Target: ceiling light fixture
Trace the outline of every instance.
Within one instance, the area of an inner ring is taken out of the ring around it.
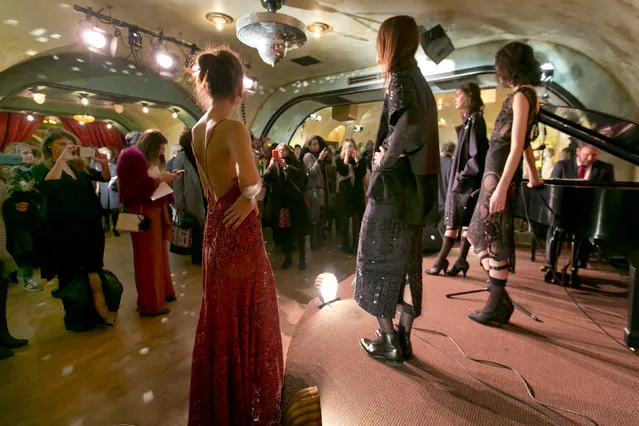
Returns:
[[[31,122],[35,120],[34,116],[32,114],[28,114],[26,118],[27,118],[27,120]]]
[[[149,113],[149,109],[147,105],[148,105],[147,103],[143,102],[142,104],[143,108],[142,109],[143,113],[147,114]]]
[[[257,49],[260,56],[264,62],[272,66],[282,61],[290,49],[300,47],[305,44],[307,40],[305,32],[306,28],[302,22],[291,16],[275,12],[282,7],[282,0],[262,0],[262,5],[269,11],[265,13],[254,13],[245,15],[238,19],[236,26],[236,33],[239,40],[246,45]]]
[[[124,110],[124,105],[120,104],[113,104],[114,111],[118,114],[122,114],[122,113]]]
[[[233,18],[227,14],[216,12],[210,12],[205,15],[206,20],[215,25],[215,26],[218,31],[222,31],[225,25],[227,25],[233,22]]]
[[[108,121],[106,126],[108,130],[109,128],[109,130],[113,128],[113,125],[109,122]]]
[[[90,115],[84,114],[73,115],[73,119],[81,125],[93,123],[95,121],[95,117]]]
[[[306,27],[307,30],[317,39],[319,39],[322,34],[326,33],[331,31],[332,29],[329,25],[321,22],[314,22]]]
[[[46,99],[46,94],[44,93],[38,92],[37,90],[33,90],[35,91],[32,91],[32,97],[35,103],[40,104],[40,105],[45,103]]]
[[[176,108],[172,108],[172,118],[176,119],[178,118],[178,114],[179,110]]]
[[[89,104],[89,99],[86,97],[89,95],[85,94],[80,94],[80,103],[85,106],[88,106]]]
[[[244,90],[250,93],[255,93],[257,90],[258,82],[256,79],[246,76],[244,76],[243,81]]]

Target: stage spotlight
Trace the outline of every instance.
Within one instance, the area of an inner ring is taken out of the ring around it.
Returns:
[[[179,60],[178,56],[170,53],[163,48],[159,48],[154,51],[154,55],[153,53],[155,63],[157,66],[159,74],[166,77],[174,77],[178,69]]]
[[[88,48],[93,52],[114,57],[117,49],[117,37],[110,35],[105,31],[96,27],[84,27],[79,30],[79,37]]]
[[[320,290],[320,295],[316,301],[316,305],[321,308],[340,299],[337,295],[338,285],[337,277],[331,273],[321,273],[316,279],[315,284]]]
[[[250,93],[254,93],[257,91],[257,87],[258,83],[256,79],[246,76],[243,78],[243,82],[244,90],[245,90]]]

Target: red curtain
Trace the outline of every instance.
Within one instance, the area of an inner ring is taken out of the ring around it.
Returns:
[[[26,142],[38,128],[43,121],[44,117],[40,115],[32,115],[34,119],[32,122],[27,119],[28,115],[19,113],[7,112],[0,111],[0,153],[9,144],[15,142]]]
[[[60,118],[65,129],[71,132],[79,138],[83,146],[110,147],[120,151],[124,146],[124,136],[113,126],[110,130],[104,122],[95,122],[88,124],[82,125],[70,118]]]

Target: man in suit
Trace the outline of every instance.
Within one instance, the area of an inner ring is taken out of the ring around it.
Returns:
[[[599,149],[583,142],[579,142],[576,149],[576,157],[557,162],[554,167],[551,176],[552,179],[573,179],[594,181],[601,182],[615,182],[613,165],[602,161],[598,160],[599,153]],[[556,259],[558,255],[558,247],[561,242],[559,230],[550,227],[547,232],[546,257],[547,262],[552,265],[556,264]],[[592,247],[588,240],[584,239],[575,241],[576,247],[578,247],[577,258],[573,260],[576,264],[576,268],[585,267]],[[547,264],[542,270],[548,270]]]

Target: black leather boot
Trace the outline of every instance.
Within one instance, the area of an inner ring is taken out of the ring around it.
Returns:
[[[402,350],[404,361],[410,361],[413,357],[412,345],[410,341],[410,333],[405,332],[401,326],[395,328],[399,336],[399,340],[400,346]],[[382,333],[381,329],[377,329],[376,332],[377,337],[381,337]]]
[[[400,343],[399,334],[394,331],[389,333],[381,332],[381,336],[377,340],[372,340],[364,338],[360,339],[360,345],[365,352],[371,357],[377,359],[382,360],[387,364],[395,367],[402,366],[404,359]]]

